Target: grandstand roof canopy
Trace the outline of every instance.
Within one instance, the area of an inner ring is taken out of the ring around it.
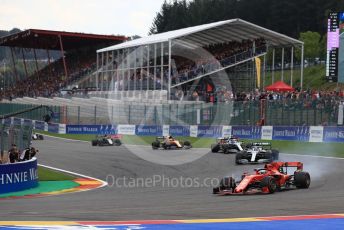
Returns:
[[[272,46],[303,45],[301,41],[273,31],[254,24],[240,19],[232,19],[230,20],[222,21],[191,27],[181,29],[152,35],[142,38],[126,42],[99,50],[96,52],[102,52],[145,45],[164,42],[175,39],[180,39],[186,42],[200,46],[208,45],[214,43],[221,43],[229,41],[241,41],[247,39],[254,39],[262,37]]]
[[[124,36],[102,35],[92,34],[78,33],[58,31],[54,31],[34,29],[29,29],[24,31],[3,37],[0,38],[0,46],[16,47],[25,48],[43,49],[56,50],[61,50],[60,46],[59,35],[62,39],[63,49],[68,51],[69,50],[87,46],[91,46],[99,44],[112,44],[122,42],[128,39]]]

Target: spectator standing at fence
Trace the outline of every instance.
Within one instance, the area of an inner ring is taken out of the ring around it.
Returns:
[[[8,151],[10,163],[15,163],[19,161],[20,160],[19,157],[19,150],[18,150],[16,145],[14,144],[12,144],[12,148]]]

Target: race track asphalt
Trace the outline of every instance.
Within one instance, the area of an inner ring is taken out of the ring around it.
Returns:
[[[211,186],[179,186],[173,187],[172,184],[187,178],[201,182],[207,178],[219,179],[226,175],[240,176],[243,171],[249,171],[262,165],[246,166],[234,166],[234,155],[226,155],[218,153],[209,153],[193,162],[177,166],[168,166],[156,164],[146,161],[131,153],[125,146],[115,147],[93,147],[88,143],[64,140],[47,137],[45,141],[35,141],[33,145],[40,150],[39,163],[83,174],[104,180],[109,179],[110,185],[113,181],[111,174],[116,178],[165,178],[165,184],[156,182],[155,186],[147,187],[123,188],[123,179],[118,186],[109,186],[86,192],[38,198],[7,200],[0,201],[0,215],[2,220],[67,220],[129,220],[152,219],[183,219],[249,217],[255,217],[283,215],[301,215],[329,213],[344,213],[344,160],[338,159],[281,154],[280,158],[284,161],[302,161],[305,165],[305,170],[310,172],[312,179],[310,189],[286,191],[267,195],[228,196],[224,197],[213,195]],[[169,151],[157,150],[154,154],[197,154],[201,151],[209,151],[205,149],[190,149],[192,150]],[[145,147],[130,147],[131,150],[140,151]],[[167,186],[169,181],[171,186]]]

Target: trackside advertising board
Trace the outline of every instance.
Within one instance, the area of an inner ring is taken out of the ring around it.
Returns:
[[[232,135],[244,139],[280,140],[311,142],[344,142],[344,126],[260,126],[224,126],[184,125],[146,125],[142,124],[138,125],[129,125],[125,124],[113,125],[68,125],[53,123],[46,123],[42,121],[34,121],[27,119],[12,118],[2,119],[2,123],[6,125],[20,124],[33,124],[35,129],[48,131],[56,133],[79,134],[114,134],[146,136],[148,135],[153,136],[169,135],[176,136],[214,138],[228,136]]]
[[[62,132],[61,130],[65,129],[65,133],[70,134],[95,134],[93,135],[102,134],[117,134],[117,127],[112,125],[67,125],[64,127],[59,127],[60,132]]]
[[[238,137],[244,139],[260,139],[261,137],[261,127],[257,126],[232,126],[232,135],[236,137]]]
[[[36,187],[38,186],[37,158],[34,158],[28,161],[10,164],[6,164],[0,165],[0,194],[5,193],[14,192]]]
[[[273,129],[273,134],[272,139],[275,140],[280,140],[299,141],[308,141],[309,139],[309,127],[307,126],[295,126],[291,127],[287,126],[274,126]]]

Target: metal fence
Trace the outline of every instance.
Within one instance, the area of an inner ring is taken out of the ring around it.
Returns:
[[[8,151],[12,146],[14,143],[20,151],[25,149],[29,147],[31,143],[32,130],[32,126],[22,125],[11,125],[1,124],[0,127],[0,150],[1,155],[0,162],[7,162],[7,153]]]
[[[261,101],[240,101],[214,104],[210,103],[199,103],[143,104],[121,103],[110,105],[93,105],[71,106],[55,106],[51,107],[55,115],[52,122],[70,124],[145,124],[160,125],[164,124],[177,125],[256,125],[258,121],[262,118],[262,114],[265,114],[265,125],[336,125],[338,118],[338,106],[339,102],[331,100],[278,100],[276,101],[265,101],[263,105]],[[22,109],[27,108],[32,105],[14,104],[0,104],[0,110],[2,114],[8,113]],[[42,120],[46,111],[42,109],[24,114],[20,117],[37,120]]]

